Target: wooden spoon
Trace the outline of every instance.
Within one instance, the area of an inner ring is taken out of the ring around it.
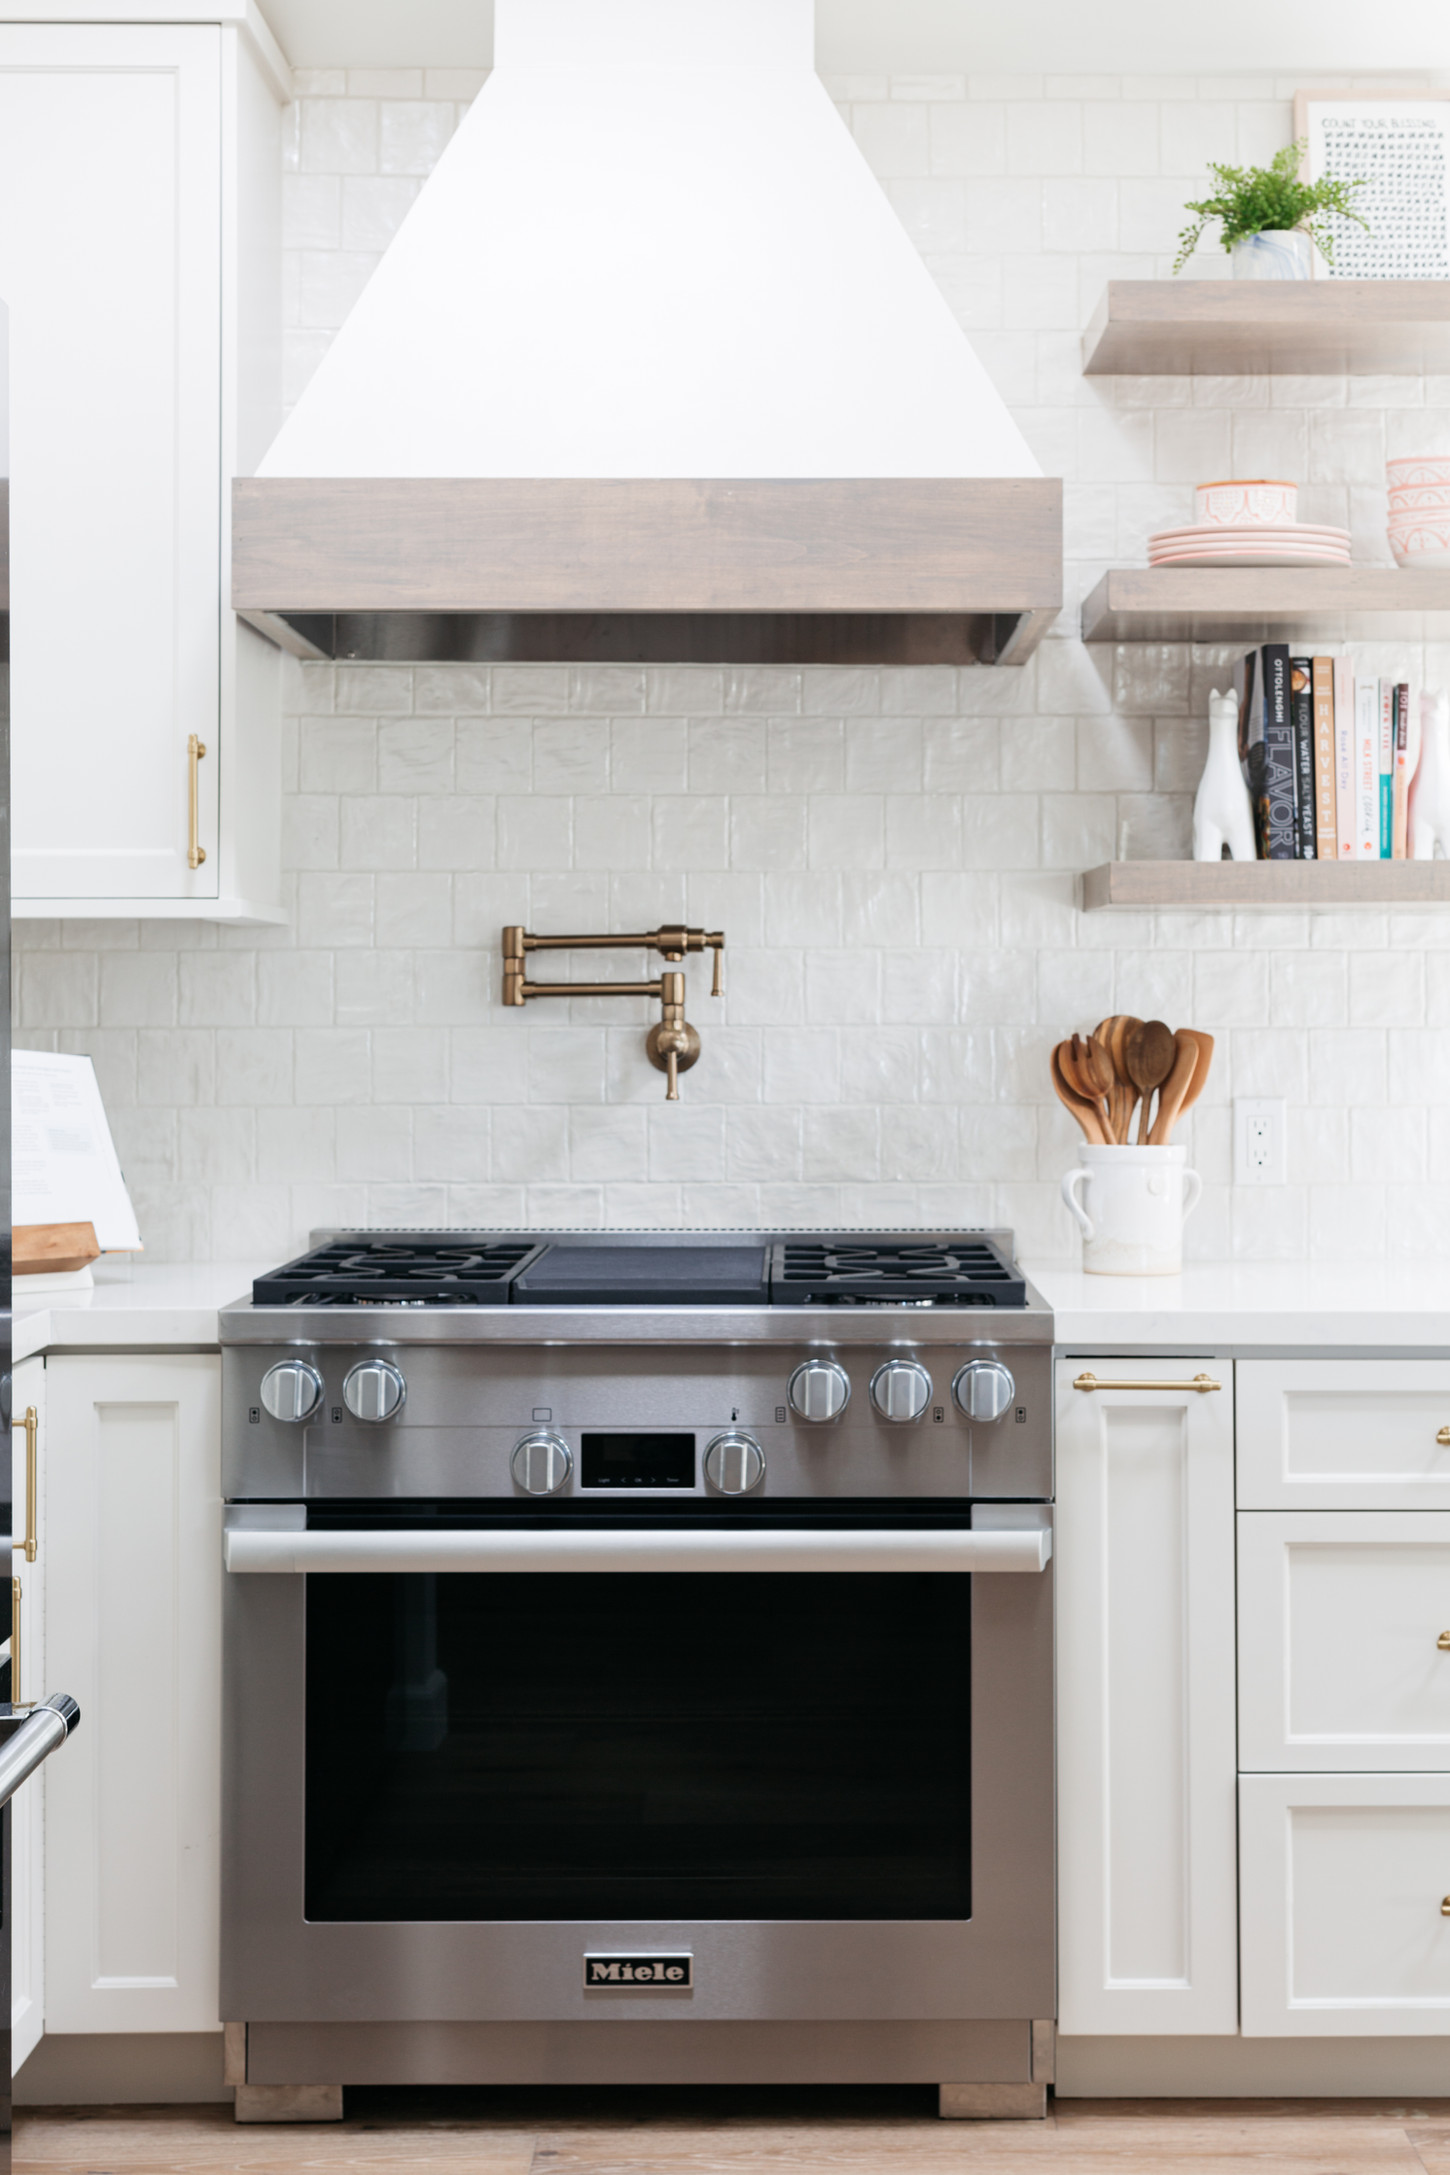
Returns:
[[[1113,1015],[1100,1024],[1093,1036],[1106,1048],[1114,1066],[1118,1084],[1112,1095],[1112,1138],[1119,1144],[1126,1143],[1136,1096],[1128,1074],[1126,1062],[1126,1044],[1131,1035],[1141,1024],[1133,1015]]]
[[[1199,1061],[1199,1044],[1194,1030],[1180,1029],[1176,1036],[1176,1052],[1172,1068],[1162,1085],[1156,1118],[1147,1137],[1151,1145],[1166,1145],[1170,1143],[1173,1129],[1191,1089]]]
[[[1116,1084],[1116,1075],[1109,1055],[1100,1043],[1074,1033],[1064,1053],[1062,1067],[1067,1083],[1097,1107],[1102,1118],[1106,1139],[1112,1139],[1111,1093]]]
[[[1147,1143],[1149,1113],[1152,1096],[1168,1078],[1177,1056],[1177,1043],[1173,1031],[1163,1022],[1155,1020],[1137,1024],[1127,1039],[1125,1047],[1126,1070],[1129,1081],[1143,1100],[1138,1132],[1139,1145]]]
[[[1079,1094],[1065,1078],[1062,1060],[1069,1046],[1061,1042],[1052,1052],[1051,1065],[1053,1083],[1059,1098],[1076,1119],[1086,1139],[1094,1144],[1108,1144],[1108,1136],[1098,1107],[1088,1098]]]
[[[1191,1083],[1178,1112],[1180,1116],[1199,1098],[1205,1085],[1215,1045],[1213,1037],[1200,1030],[1191,1030],[1199,1046],[1199,1061]]]

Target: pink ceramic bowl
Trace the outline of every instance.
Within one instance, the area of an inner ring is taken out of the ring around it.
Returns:
[[[1386,462],[1388,484],[1392,490],[1408,487],[1450,485],[1450,456],[1426,456],[1396,457]]]
[[[1450,566],[1450,512],[1440,514],[1430,513],[1391,521],[1388,536],[1392,554],[1400,567],[1432,565],[1443,570]]]
[[[1450,484],[1440,485],[1406,485],[1390,486],[1388,498],[1391,515],[1450,508]]]
[[[1211,481],[1196,488],[1196,519],[1199,524],[1219,525],[1279,525],[1295,522],[1297,515],[1297,484],[1273,478]]]

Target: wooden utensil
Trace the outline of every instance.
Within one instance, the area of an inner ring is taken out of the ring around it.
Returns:
[[[1112,1139],[1111,1093],[1116,1083],[1116,1075],[1110,1058],[1100,1042],[1073,1033],[1063,1057],[1063,1072],[1068,1084],[1097,1107],[1102,1118],[1106,1139]]]
[[[1138,1022],[1125,1042],[1126,1073],[1131,1085],[1142,1098],[1143,1105],[1138,1131],[1139,1144],[1146,1144],[1149,1137],[1148,1123],[1152,1096],[1168,1078],[1177,1056],[1177,1043],[1173,1032],[1163,1021]]]
[[[1192,1086],[1199,1061],[1199,1047],[1196,1034],[1192,1030],[1180,1029],[1175,1037],[1176,1051],[1172,1067],[1161,1088],[1157,1114],[1147,1137],[1150,1145],[1170,1145],[1172,1132]]]
[[[1086,1139],[1094,1144],[1108,1144],[1108,1135],[1100,1111],[1090,1099],[1078,1093],[1069,1083],[1064,1074],[1063,1057],[1068,1048],[1068,1044],[1060,1043],[1052,1050],[1051,1067],[1053,1083],[1059,1098],[1076,1119]]]
[[[1129,1076],[1126,1059],[1126,1049],[1129,1039],[1142,1023],[1134,1015],[1113,1015],[1094,1035],[1108,1049],[1119,1083],[1113,1094],[1113,1139],[1120,1144],[1126,1144],[1137,1096]]]
[[[1200,1096],[1206,1082],[1215,1044],[1214,1037],[1199,1030],[1191,1030],[1199,1046],[1199,1061],[1189,1088],[1179,1111],[1180,1117]]]

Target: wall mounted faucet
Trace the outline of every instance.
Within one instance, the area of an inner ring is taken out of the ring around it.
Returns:
[[[679,1100],[678,1076],[696,1064],[701,1048],[699,1033],[685,1018],[685,977],[681,971],[664,972],[654,981],[552,983],[532,982],[527,979],[526,959],[529,952],[573,950],[651,950],[676,963],[692,953],[714,952],[712,996],[722,995],[724,933],[670,924],[645,934],[537,936],[514,924],[503,930],[503,1003],[517,1007],[539,997],[648,996],[661,1002],[662,1017],[646,1036],[646,1053],[651,1063],[667,1075],[666,1100]]]

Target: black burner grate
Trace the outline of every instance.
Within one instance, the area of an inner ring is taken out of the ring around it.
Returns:
[[[918,1305],[1020,1308],[1026,1305],[1025,1280],[995,1244],[981,1236],[912,1240],[853,1238],[785,1241],[773,1246],[770,1277],[772,1305],[780,1306]]]
[[[511,1278],[540,1252],[539,1242],[529,1239],[456,1243],[349,1237],[320,1247],[254,1281],[253,1298],[256,1305],[401,1305],[406,1306],[507,1305]]]

